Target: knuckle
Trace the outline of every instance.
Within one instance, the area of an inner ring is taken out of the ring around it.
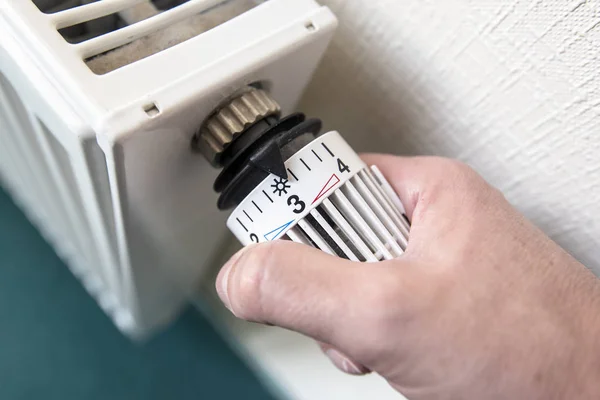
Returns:
[[[417,192],[416,206],[413,212],[413,220],[418,221],[432,214],[429,212],[441,206],[452,204],[462,208],[465,199],[473,195],[485,194],[487,185],[481,176],[472,168],[464,162],[454,159],[432,156],[427,157],[423,157],[418,160],[422,169],[426,171],[424,175],[424,180],[419,183],[419,188]]]
[[[385,279],[378,280],[365,295],[363,302],[364,312],[361,313],[367,321],[370,333],[367,338],[368,342],[366,347],[368,347],[370,352],[376,353],[379,348],[389,342],[390,338],[396,328],[397,321],[402,318],[404,301],[402,300],[404,289],[400,281],[395,279],[390,279],[388,274]]]
[[[445,180],[450,180],[464,182],[468,182],[473,180],[477,178],[477,173],[467,164],[459,160],[454,159],[440,158],[438,161],[438,167],[440,172],[440,176]]]
[[[435,158],[433,180],[427,188],[422,191],[420,200],[423,206],[427,206],[437,202],[450,196],[463,196],[467,194],[470,196],[485,193],[488,186],[483,179],[475,170],[465,163],[459,160],[444,158]]]
[[[375,315],[380,319],[386,315],[386,310],[388,310],[390,305],[394,303],[397,300],[398,294],[402,289],[395,279],[388,279],[377,282],[377,287],[370,291],[366,300],[366,306],[370,309],[376,311]]]

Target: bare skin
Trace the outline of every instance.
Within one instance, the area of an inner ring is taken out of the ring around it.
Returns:
[[[364,161],[378,166],[398,193],[412,222],[409,246],[403,257],[378,263],[356,263],[331,256],[303,245],[282,241],[251,246],[240,251],[224,266],[217,279],[217,289],[224,304],[239,318],[276,325],[303,333],[319,341],[334,363],[348,373],[361,374],[373,371],[384,377],[397,390],[410,399],[600,399],[600,280],[518,213],[499,192],[468,167],[458,162],[437,158],[406,158],[367,154]]]

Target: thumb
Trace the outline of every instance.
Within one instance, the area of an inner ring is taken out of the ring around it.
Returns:
[[[251,321],[275,325],[299,332],[326,343],[342,348],[356,342],[356,327],[361,326],[373,311],[369,299],[377,298],[382,285],[388,285],[383,273],[385,262],[375,264],[353,262],[327,254],[319,250],[289,241],[278,240],[273,242],[247,246],[238,252],[221,270],[216,281],[218,294],[225,305],[237,317]]]

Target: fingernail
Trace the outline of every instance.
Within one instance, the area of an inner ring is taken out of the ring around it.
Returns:
[[[356,375],[360,375],[364,373],[364,370],[360,368],[357,364],[352,361],[338,351],[334,349],[327,349],[326,354],[336,366],[341,370],[349,374]]]
[[[229,296],[228,286],[229,282],[229,277],[234,265],[236,264],[239,259],[243,254],[250,246],[245,246],[232,256],[222,268],[217,277],[216,284],[216,289],[219,297],[225,306],[233,313]]]

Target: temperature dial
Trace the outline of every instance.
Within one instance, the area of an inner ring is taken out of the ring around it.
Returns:
[[[318,248],[327,253],[355,261],[377,261],[394,258],[402,254],[407,246],[410,226],[402,203],[376,166],[367,166],[336,130],[319,135],[321,124],[319,120],[305,118],[303,114],[296,114],[280,119],[275,110],[280,110],[264,91],[250,88],[217,110],[207,121],[195,139],[194,144],[212,162],[224,168],[215,183],[215,190],[221,193],[218,204],[220,209],[235,208],[227,220],[227,226],[243,245],[281,239],[290,240]],[[219,146],[214,145],[215,135],[219,138]]]

